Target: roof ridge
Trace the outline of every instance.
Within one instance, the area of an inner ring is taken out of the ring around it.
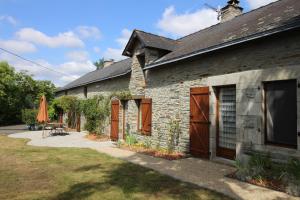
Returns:
[[[164,38],[172,41],[175,42],[178,40],[174,39],[160,35],[159,35],[152,33],[137,29],[134,29],[134,31],[140,32],[151,35]]]
[[[101,69],[88,72],[84,74],[75,80],[70,82],[67,84],[63,86],[58,90],[56,91],[62,91],[74,88],[79,87],[83,85],[92,83],[93,82],[98,80],[100,81],[105,80],[110,78],[117,77],[123,75],[127,73],[132,69],[129,66],[129,70],[126,71],[118,74],[112,75],[110,71],[111,71],[111,67],[114,67],[111,65],[108,67],[106,67]],[[121,62],[131,62],[131,58],[126,58],[115,63],[113,64],[117,64],[122,65]],[[101,80],[99,79],[98,75],[105,73],[107,74],[107,77],[101,78]],[[95,74],[98,76],[96,77],[91,77],[89,76],[94,74]],[[118,70],[118,68],[116,68],[113,70]],[[88,76],[88,80],[84,80],[87,78]],[[79,83],[77,82],[80,81]],[[107,71],[108,69],[108,73]]]
[[[240,15],[232,19],[233,20],[226,21],[222,23],[218,22],[220,23],[214,24],[208,27],[192,33],[177,39],[176,41],[179,41],[185,38],[193,35],[200,32],[211,29],[212,28],[215,26],[228,23],[228,22],[232,22],[231,21],[243,16],[251,13],[264,8],[272,5],[273,4],[279,3],[280,2],[285,0],[278,0],[273,2],[272,2],[263,6],[253,9],[247,12],[243,13]]]
[[[125,61],[129,59],[132,59],[130,58],[125,58],[125,59],[117,61],[108,66],[109,67],[110,67],[121,62]],[[97,70],[102,70],[108,67],[102,67],[102,68],[94,70],[95,71],[90,71],[92,72],[99,71]],[[88,73],[90,73],[89,71]]]

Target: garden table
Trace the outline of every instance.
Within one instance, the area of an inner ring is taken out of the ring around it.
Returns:
[[[47,123],[46,127],[49,131],[50,129],[49,135],[57,135],[68,134],[66,133],[68,132],[64,131],[65,125],[64,123],[52,122],[54,123]]]

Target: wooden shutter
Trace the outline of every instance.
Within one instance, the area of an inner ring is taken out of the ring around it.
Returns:
[[[117,141],[118,140],[119,128],[119,100],[113,100],[111,103],[111,138],[113,141]]]
[[[141,102],[141,110],[142,116],[141,118],[142,122],[142,126],[141,128],[142,134],[149,135],[151,135],[151,131],[152,115],[152,99],[142,99]]]
[[[191,88],[190,91],[190,150],[191,154],[197,157],[205,158],[209,158],[209,129],[210,125],[209,116],[209,87],[202,87],[198,88]]]

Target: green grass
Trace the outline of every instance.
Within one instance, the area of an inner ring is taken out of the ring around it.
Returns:
[[[87,149],[65,148],[52,148],[32,147],[25,144],[27,140],[9,138],[5,136],[0,136],[0,199],[71,199],[111,199],[115,200],[120,199],[227,199],[229,198],[215,192],[200,188],[194,185],[178,181],[172,178],[158,173],[152,170],[136,165]]]

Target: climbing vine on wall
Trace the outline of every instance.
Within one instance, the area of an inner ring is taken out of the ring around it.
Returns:
[[[82,110],[84,115],[86,119],[85,128],[89,133],[98,134],[103,134],[104,132],[105,127],[107,124],[107,120],[110,114],[110,98],[102,96],[103,95],[97,95],[92,98],[86,99],[81,102],[82,106]]]
[[[52,107],[56,109],[58,108],[62,109],[64,113],[67,113],[67,122],[69,127],[71,128],[75,128],[76,126],[77,117],[80,116],[80,115],[82,111],[81,104],[81,100],[74,96],[63,96],[58,98],[53,101],[52,105],[50,105],[50,108]],[[51,109],[49,109],[50,110],[51,112]]]
[[[113,99],[111,98],[116,98],[120,100],[128,100],[132,98],[132,96],[130,92],[131,91],[119,91],[111,93],[110,98]]]
[[[180,120],[176,119],[170,119],[169,123],[168,124],[168,132],[167,145],[167,149],[169,153],[171,153],[175,150],[175,146],[178,144],[179,136],[181,131],[180,126]]]

